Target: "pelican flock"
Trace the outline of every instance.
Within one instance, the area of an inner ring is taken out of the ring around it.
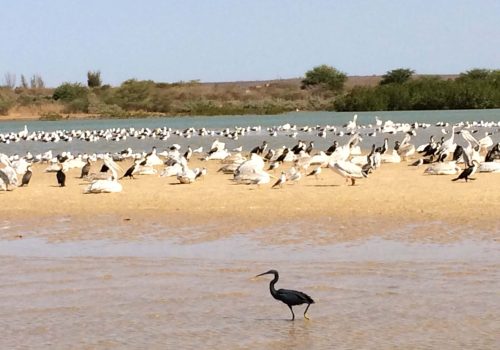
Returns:
[[[36,182],[37,173],[33,174],[33,163],[46,164],[45,172],[55,172],[60,187],[72,186],[72,182],[66,184],[66,173],[72,169],[79,169],[81,179],[89,182],[83,193],[115,193],[124,191],[120,180],[148,176],[173,177],[179,184],[193,184],[208,174],[206,168],[192,168],[190,162],[194,157],[206,162],[216,162],[220,164],[219,170],[210,176],[230,175],[234,183],[262,186],[269,184],[271,188],[285,188],[310,176],[318,179],[322,169],[329,169],[344,178],[346,182],[356,186],[356,180],[367,179],[386,163],[402,163],[415,166],[426,165],[422,175],[456,175],[464,172],[483,173],[500,173],[500,148],[498,141],[500,122],[466,121],[453,124],[438,122],[433,125],[428,123],[400,123],[375,117],[373,123],[362,124],[355,114],[350,121],[342,126],[329,125],[299,126],[289,123],[272,127],[252,126],[217,129],[188,127],[183,129],[173,129],[166,126],[155,128],[112,128],[93,130],[75,129],[71,130],[31,131],[26,125],[21,131],[0,133],[0,190],[11,192],[19,187],[26,187],[31,181]],[[154,140],[156,144],[148,150],[134,150],[129,146],[118,152],[107,151],[106,146],[118,142],[126,143],[131,140],[143,142]],[[77,153],[62,145],[68,145],[75,142],[103,145],[100,152]],[[24,156],[3,153],[2,145],[23,144],[24,149],[31,148]],[[420,131],[428,128],[432,134],[427,143],[416,146],[413,141]],[[245,137],[261,138],[246,149],[245,145],[236,143]],[[55,145],[50,149],[36,154],[37,144]],[[129,160],[132,164],[124,173],[118,162]],[[286,136],[284,144],[279,144],[275,136]],[[189,139],[190,144],[186,147],[181,145],[183,139]],[[97,162],[103,164],[100,171],[95,171],[98,167]],[[472,135],[481,131],[479,140]],[[433,136],[440,133],[444,136],[440,139]],[[377,137],[384,140],[377,145]],[[463,179],[471,179],[470,174]]]

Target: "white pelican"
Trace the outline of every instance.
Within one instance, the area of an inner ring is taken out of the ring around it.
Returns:
[[[112,174],[110,178],[106,179],[102,179],[93,181],[84,191],[84,193],[114,193],[123,191],[122,185],[118,181],[118,171],[122,169],[108,156],[104,156],[104,162],[109,169]]]
[[[500,162],[496,162],[494,161],[492,162],[484,162],[480,163],[478,170],[480,172],[499,173],[500,171]]]
[[[412,143],[410,145],[411,135],[407,133],[405,137],[399,146],[397,150],[398,155],[404,160],[405,160],[409,157],[415,154],[415,147]]]
[[[196,181],[197,174],[198,173],[190,169],[185,165],[183,163],[182,167],[182,171],[177,174],[177,180],[182,184],[190,184]]]
[[[424,173],[426,174],[433,175],[453,175],[457,174],[460,169],[457,165],[455,161],[451,161],[447,162],[441,162],[435,163],[425,169]]]
[[[482,138],[478,141],[481,149],[481,151],[485,151],[485,150],[493,145],[493,141],[489,135],[491,134],[489,132],[485,132],[485,137]]]
[[[456,143],[454,141],[455,130],[457,126],[453,125],[452,127],[451,134],[450,138],[444,141],[439,148],[437,152],[439,159],[443,154],[447,156],[446,157],[450,154],[454,152],[456,147]]]
[[[353,119],[347,123],[345,127],[349,130],[353,130],[357,128],[357,123],[356,125],[357,117],[358,117],[356,113],[353,117]]]
[[[160,177],[168,177],[175,176],[182,171],[182,167],[180,163],[176,162],[175,164],[168,166],[166,166],[163,170],[160,175]]]
[[[4,166],[0,171],[0,189],[4,190],[8,190],[8,186],[17,187],[18,181],[17,174],[9,160],[7,156],[3,154],[0,154],[0,161]]]
[[[329,163],[329,168],[335,172],[342,176],[346,179],[346,183],[350,178],[351,182],[351,185],[355,185],[355,179],[366,178],[368,175],[368,171],[363,169],[357,165],[347,161],[335,161]]]

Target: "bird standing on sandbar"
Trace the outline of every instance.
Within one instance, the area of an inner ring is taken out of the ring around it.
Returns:
[[[28,186],[29,183],[31,179],[32,175],[31,165],[28,165],[25,173],[22,178],[20,187],[27,186]]]
[[[65,170],[63,164],[60,164],[60,168],[57,172],[56,175],[57,181],[60,187],[65,187],[66,176],[64,172]]]
[[[286,174],[283,170],[282,172],[279,179],[277,180],[271,188],[275,188],[275,187],[279,186],[281,189],[286,181]]]
[[[268,274],[273,274],[274,276],[273,280],[270,283],[270,292],[273,297],[277,300],[281,301],[286,304],[289,308],[292,314],[292,322],[295,318],[295,316],[292,307],[293,306],[304,304],[308,304],[304,312],[304,318],[308,320],[307,312],[311,304],[315,303],[311,297],[304,293],[299,291],[283,289],[276,290],[274,285],[278,282],[279,276],[278,271],[274,270],[270,270],[266,272],[258,275],[254,277],[262,276]]]

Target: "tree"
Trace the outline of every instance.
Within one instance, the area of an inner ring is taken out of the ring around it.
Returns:
[[[320,86],[335,92],[342,91],[347,78],[346,74],[330,66],[324,64],[313,68],[305,73],[305,77],[302,81],[302,88],[306,88],[312,86]]]
[[[37,74],[35,74],[31,77],[30,82],[31,89],[32,88],[34,89],[39,88],[44,88],[45,85],[43,80],[41,76]]]
[[[4,86],[11,89],[14,89],[16,85],[16,75],[13,73],[8,72],[4,74]]]
[[[460,73],[458,80],[464,81],[469,80],[485,80],[489,78],[492,72],[493,71],[491,71],[487,69],[483,69],[475,68],[464,73]]]
[[[386,74],[382,76],[382,81],[381,79],[380,85],[393,84],[402,84],[408,81],[412,76],[415,72],[415,71],[410,69],[404,68],[398,68],[400,69],[395,69],[387,72]]]
[[[29,88],[29,86],[25,76],[22,73],[21,78],[21,87],[25,89]]]
[[[89,88],[91,88],[100,87],[102,83],[101,78],[101,73],[98,69],[97,71],[88,71],[87,76],[87,83]]]

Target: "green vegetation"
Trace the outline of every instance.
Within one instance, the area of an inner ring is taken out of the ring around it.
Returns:
[[[410,80],[410,79],[415,72],[416,71],[409,69],[402,68],[398,69],[392,70],[383,75],[382,80],[380,81],[380,85],[391,84],[402,84]]]
[[[339,92],[343,90],[345,83],[347,79],[347,75],[330,66],[326,65],[320,65],[305,73],[305,77],[302,81],[302,86],[305,88],[312,86],[318,86],[324,89],[329,90],[335,92]]]
[[[374,87],[356,87],[335,101],[336,110],[343,111],[405,110],[431,110],[454,109],[477,109],[500,108],[500,70],[491,70],[476,69],[460,74],[458,78],[445,80],[437,76],[432,76],[413,78],[400,74],[404,70],[399,70],[398,74],[392,76],[389,81]],[[391,77],[390,73],[383,77]]]
[[[93,88],[100,87],[102,84],[101,75],[100,71],[88,71],[87,76],[87,84],[89,88]]]
[[[126,80],[118,86],[103,85],[100,71],[88,71],[87,76],[87,86],[80,83],[65,82],[54,89],[46,88],[40,75],[33,75],[29,80],[21,74],[19,84],[16,88],[16,76],[11,73],[5,74],[3,87],[0,87],[0,115],[15,114],[19,115],[28,114],[41,116],[43,120],[63,119],[62,115],[81,114],[95,116],[123,118],[143,116],[200,115],[275,114],[298,110],[317,111],[361,111],[500,108],[500,70],[474,69],[455,76],[417,76],[412,69],[402,68],[391,70],[381,77],[350,77],[329,65],[320,65],[306,72],[303,79],[278,80],[265,82],[203,83],[197,80],[169,83],[132,79]]]

